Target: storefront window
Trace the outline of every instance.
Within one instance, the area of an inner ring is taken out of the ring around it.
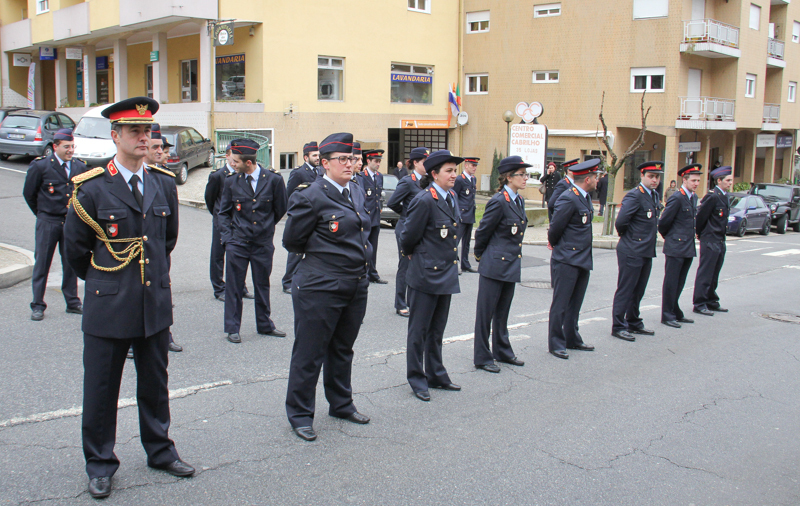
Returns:
[[[393,63],[391,66],[391,103],[398,103],[427,104],[432,104],[432,83],[434,71],[434,66],[414,65]]]
[[[232,55],[220,56],[216,58],[216,101],[243,101],[245,98],[245,54]]]
[[[343,100],[343,79],[344,59],[340,58],[322,57],[318,57],[318,100],[334,100],[339,101]]]

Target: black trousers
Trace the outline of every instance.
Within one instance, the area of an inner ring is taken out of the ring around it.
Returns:
[[[613,302],[613,318],[612,331],[616,332],[623,330],[640,329],[644,328],[640,314],[640,303],[644,295],[651,271],[653,259],[627,255],[617,250],[618,270],[618,280]]]
[[[679,298],[684,287],[688,273],[693,262],[693,257],[682,258],[665,255],[665,275],[662,290],[662,321],[673,321],[684,317],[684,313],[679,306]]]
[[[440,295],[430,294],[408,287],[408,298],[410,313],[408,325],[407,346],[407,379],[414,392],[428,391],[429,386],[440,386],[450,384],[450,379],[444,366],[442,357],[443,335],[449,314],[451,294]]]
[[[406,275],[410,261],[408,257],[401,254],[400,238],[401,226],[400,222],[398,222],[395,232],[397,244],[399,260],[396,275],[396,280],[395,309],[397,310],[408,309]]]
[[[246,243],[230,242],[226,246],[226,271],[227,281],[225,288],[224,333],[239,333],[241,325],[243,295],[245,288],[245,280],[248,264],[250,265],[254,288],[256,325],[257,331],[263,333],[270,332],[276,328],[270,317],[271,313],[270,300],[270,278],[274,248],[271,243],[261,244],[250,242]]]
[[[461,249],[461,270],[471,269],[471,265],[469,261],[469,254],[471,243],[471,238],[473,227],[473,223],[460,223],[458,232]]]
[[[212,220],[212,240],[210,260],[210,277],[215,297],[225,294],[224,268],[225,266],[225,247],[221,243],[220,230],[217,223],[217,218],[215,215]],[[248,293],[246,284],[242,293]]]
[[[33,300],[30,305],[31,309],[38,309],[45,310],[47,306],[44,300],[48,276],[56,247],[58,247],[62,265],[62,281],[61,288],[68,308],[79,306],[81,302],[77,294],[77,275],[66,260],[63,227],[63,222],[37,219],[35,229],[35,260],[32,279]]]
[[[507,360],[515,358],[515,354],[510,343],[508,328],[508,317],[515,290],[516,283],[497,280],[480,275],[479,280],[479,287],[477,299],[474,348],[474,365],[481,365],[493,364],[494,360]],[[489,344],[489,336],[491,326],[492,344],[490,351]]]
[[[330,416],[346,417],[357,411],[352,398],[351,376],[354,345],[366,310],[369,283],[366,275],[358,279],[339,279],[312,271],[304,271],[301,265],[292,282],[292,299],[294,311],[295,340],[291,359],[286,401],[287,416],[292,427],[311,426],[315,415],[316,387],[321,369],[323,369],[323,382]]]
[[[548,341],[549,351],[565,350],[567,346],[571,347],[583,344],[583,340],[578,330],[578,320],[590,277],[590,271],[572,265],[551,260],[554,283],[553,296],[549,316],[549,330]]]
[[[700,246],[700,255],[698,268],[695,281],[695,285],[693,297],[693,304],[695,309],[707,309],[719,307],[719,297],[716,291],[718,285],[720,272],[724,262],[726,251],[726,246],[725,242],[707,242],[701,241]]]
[[[288,253],[286,271],[282,279],[282,288],[285,290],[290,290],[292,283],[292,279],[304,255],[295,253],[289,252]]]
[[[372,227],[367,241],[372,245],[372,256],[370,260],[368,277],[370,281],[377,281],[380,277],[376,268],[378,244],[380,229],[380,220],[377,225]]]
[[[119,461],[114,452],[116,436],[117,409],[121,379],[128,349],[132,344],[134,351],[134,363],[137,373],[137,399],[141,441],[147,456],[147,464],[154,467],[163,467],[179,458],[173,442],[168,435],[170,421],[168,382],[168,352],[169,328],[146,338],[124,339],[105,338],[84,334],[84,390],[82,424],[83,449],[86,461],[86,472],[90,478],[113,476],[119,466]]]

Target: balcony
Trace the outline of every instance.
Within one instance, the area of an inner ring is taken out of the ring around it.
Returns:
[[[32,36],[31,19],[24,19],[4,26],[0,32],[0,46],[3,52],[7,52],[24,49],[32,49]]]
[[[785,42],[776,39],[770,38],[768,40],[768,54],[767,65],[776,68],[785,68],[786,64],[784,58]]]
[[[89,19],[90,21],[89,2],[84,2],[69,7],[58,9],[53,12],[53,33],[54,41],[58,41],[88,35],[90,32]]]
[[[185,20],[194,18],[203,20],[212,19],[217,19],[218,9],[218,0],[194,0],[190,1],[182,0],[149,0],[127,1],[119,0],[120,27],[147,23],[146,26],[168,22]]]
[[[738,58],[742,55],[739,46],[739,28],[711,19],[700,19],[684,22],[684,37],[679,49],[681,53],[691,54],[711,58]]]
[[[713,97],[680,97],[680,115],[676,121],[675,128],[685,129],[728,130],[736,130],[736,123],[734,119],[735,107],[735,100]]]
[[[762,131],[779,131],[783,128],[780,122],[780,104],[773,104],[765,103],[763,110]]]

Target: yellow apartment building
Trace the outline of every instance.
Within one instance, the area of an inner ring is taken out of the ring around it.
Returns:
[[[345,4],[316,0],[3,0],[0,4],[0,50],[2,54],[2,106],[26,106],[31,62],[35,63],[32,78],[35,108],[63,111],[77,121],[90,106],[117,101],[132,96],[150,95],[162,104],[156,119],[162,124],[191,126],[210,138],[215,129],[244,129],[257,131],[271,139],[274,167],[287,168],[301,164],[302,145],[337,131],[351,131],[364,147],[385,149],[384,169],[401,159],[419,144],[441,150],[450,146],[447,100],[449,85],[459,80],[460,2],[456,0],[354,0]],[[233,21],[232,45],[215,45],[216,35],[212,21]]]

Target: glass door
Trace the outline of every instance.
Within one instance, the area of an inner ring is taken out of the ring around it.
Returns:
[[[181,61],[181,98],[182,102],[190,102],[197,101],[197,59]]]

